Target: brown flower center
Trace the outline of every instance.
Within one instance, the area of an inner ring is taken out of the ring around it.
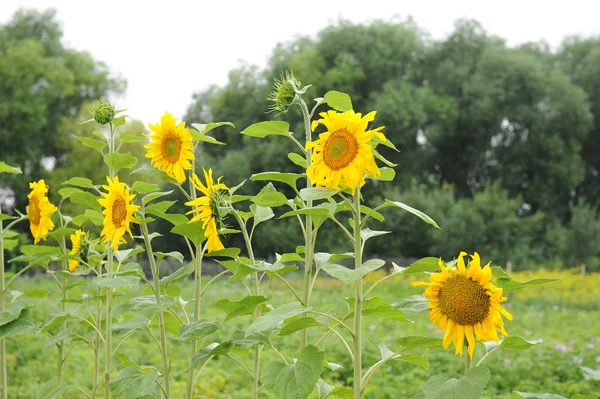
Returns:
[[[323,159],[325,163],[330,169],[337,170],[341,169],[349,165],[357,155],[359,147],[357,140],[352,133],[345,129],[341,129],[332,133],[325,143],[323,151]]]
[[[481,322],[488,316],[490,308],[490,298],[485,288],[475,281],[462,275],[458,275],[447,280],[439,292],[439,305],[441,312],[454,322],[460,325],[474,325]]]
[[[31,223],[35,225],[39,225],[41,217],[41,212],[39,203],[39,199],[37,195],[33,195],[30,199],[29,203],[28,214]]]
[[[127,214],[126,203],[123,198],[120,197],[113,201],[112,210],[112,221],[114,225],[118,227],[122,225],[126,218]]]
[[[161,147],[163,157],[171,163],[176,163],[179,159],[182,145],[181,141],[178,137],[174,136],[169,136],[162,140]]]

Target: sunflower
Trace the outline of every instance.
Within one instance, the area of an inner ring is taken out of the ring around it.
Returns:
[[[103,227],[101,234],[103,236],[102,245],[111,240],[114,250],[118,249],[119,242],[127,242],[123,237],[126,231],[131,235],[130,223],[136,221],[132,214],[140,208],[130,202],[135,198],[135,194],[130,194],[129,188],[124,183],[120,182],[117,175],[112,182],[108,176],[107,179],[108,185],[102,186],[107,192],[98,201],[105,209],[101,212],[104,214]]]
[[[379,176],[380,172],[375,162],[373,148],[370,143],[375,135],[382,141],[386,141],[385,137],[380,131],[384,127],[379,127],[372,130],[367,130],[368,123],[374,120],[377,112],[373,111],[364,116],[351,110],[341,113],[331,110],[325,113],[320,113],[321,119],[312,121],[312,131],[321,123],[327,128],[327,132],[320,134],[318,140],[306,143],[306,150],[314,148],[312,157],[313,163],[307,168],[307,174],[311,181],[318,186],[326,187],[337,190],[347,188],[354,192],[358,185],[362,186],[365,182],[365,175]]]
[[[146,157],[151,159],[152,165],[163,171],[179,183],[183,183],[186,180],[184,170],[191,170],[192,166],[191,162],[194,158],[192,137],[185,125],[185,121],[176,126],[176,119],[167,112],[162,116],[160,124],[153,125],[149,123],[149,128],[155,133],[149,137],[152,142],[143,146],[148,150]]]
[[[30,229],[34,239],[34,243],[36,244],[41,240],[45,240],[47,235],[55,226],[50,217],[52,213],[56,212],[59,209],[50,203],[47,196],[48,188],[43,178],[37,182],[28,183],[31,189],[31,191],[28,196],[29,200],[29,205],[27,210],[30,222]]]
[[[204,234],[207,238],[208,244],[207,249],[209,253],[215,251],[225,248],[219,238],[218,231],[222,224],[218,207],[221,201],[221,195],[220,190],[228,190],[227,186],[221,182],[221,176],[215,184],[212,174],[212,168],[208,172],[203,168],[206,186],[202,183],[196,174],[193,175],[193,182],[196,189],[202,192],[204,196],[185,203],[186,205],[196,207],[186,214],[195,213],[194,217],[190,220],[189,224],[198,221],[203,221]]]
[[[76,230],[75,233],[70,235],[72,246],[72,248],[68,255],[74,255],[79,253],[81,249],[81,239],[86,233],[81,230]],[[68,262],[69,271],[74,272],[76,271],[80,263],[80,259],[70,259]]]
[[[439,265],[442,272],[431,274],[431,282],[412,282],[416,286],[428,286],[423,295],[429,299],[429,306],[431,310],[429,316],[433,323],[445,331],[442,345],[447,349],[452,341],[456,349],[456,354],[462,355],[465,336],[468,344],[468,355],[472,358],[475,345],[475,336],[482,341],[498,341],[498,331],[505,337],[507,334],[501,314],[509,320],[513,319],[512,315],[503,308],[500,304],[506,300],[502,295],[503,290],[491,284],[492,271],[489,263],[482,268],[480,262],[480,258],[477,252],[473,254],[467,271],[463,257],[468,254],[462,251],[458,258],[457,267],[447,266],[440,258]]]

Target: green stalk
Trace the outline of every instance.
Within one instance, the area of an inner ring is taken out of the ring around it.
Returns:
[[[199,245],[196,249],[196,254],[194,259],[195,269],[194,310],[192,322],[198,321],[200,317],[202,294],[202,263],[204,252]],[[189,366],[190,368],[188,377],[187,392],[187,399],[193,399],[194,375],[194,370],[192,366],[194,356],[197,350],[197,340],[192,340],[190,344]],[[194,195],[195,198],[195,191],[193,191]]]
[[[57,376],[59,384],[62,383],[62,376],[64,361],[65,361],[64,354],[65,340],[61,339],[57,344],[58,348],[57,369]],[[60,287],[62,293],[61,310],[63,314],[66,310],[66,303],[67,295],[66,282],[66,278],[63,274],[62,279],[62,284]],[[64,235],[60,240],[61,251],[67,255],[66,242]],[[67,270],[67,260],[62,260],[62,271]],[[60,227],[64,227],[64,223],[63,218],[61,213],[59,211]],[[66,320],[61,325],[61,330],[65,331],[66,327]]]
[[[465,374],[469,372],[471,368],[471,358],[468,352],[468,344],[467,347],[467,352],[465,358]]]
[[[363,305],[362,290],[362,277],[356,281],[355,288],[354,328],[354,399],[361,399],[362,385],[362,309]],[[357,187],[354,197],[354,208],[353,212],[354,224],[354,241],[355,269],[358,269],[362,263],[362,250],[360,230],[361,230],[360,195],[360,187]]]
[[[1,399],[8,399],[8,383],[6,361],[6,338],[2,338],[0,341],[0,373],[1,395]],[[0,312],[4,310],[4,292],[5,288],[4,285],[5,281],[4,272],[4,234],[2,221],[0,219]],[[2,214],[0,209],[0,215]]]
[[[311,289],[312,265],[312,255],[314,251],[313,242],[313,224],[310,215],[306,215],[305,222],[305,254],[304,277],[303,285],[304,289],[303,294],[303,305],[308,308],[310,304]],[[302,111],[305,128],[305,136],[306,142],[312,141],[310,123],[310,117],[308,109],[305,102],[300,98],[299,104]],[[303,329],[300,333],[300,351],[307,345],[308,337],[308,329]],[[306,158],[307,168],[312,162],[312,150],[310,149],[306,151]],[[307,174],[306,186],[311,188],[312,184]],[[312,200],[307,200],[307,207],[312,207]]]
[[[97,394],[97,391],[99,383],[100,357],[100,334],[102,311],[102,302],[99,298],[97,302],[96,325],[96,336],[94,342],[94,371],[92,393],[92,398],[95,399]],[[100,289],[95,289],[98,297],[100,293]]]
[[[106,311],[105,334],[105,372],[104,379],[105,383],[104,390],[104,399],[110,399],[111,395],[109,387],[109,383],[111,379],[112,341],[112,300],[113,290],[111,286],[106,286]],[[111,240],[108,247],[106,274],[111,278],[113,278],[112,274],[113,272],[113,244]],[[112,122],[109,125],[109,152],[110,154],[114,153],[114,128]],[[115,178],[115,174],[113,168],[108,164],[109,176],[111,180]]]
[[[170,375],[166,339],[166,335],[164,317],[164,313],[162,309],[158,313],[159,328],[160,336],[160,347],[163,366],[164,384],[164,388],[167,399],[171,399],[170,388]],[[142,232],[146,246],[147,254],[149,258],[151,266],[152,275],[154,282],[154,289],[157,307],[158,306],[160,310],[161,301],[160,284],[159,277],[159,272],[153,252],[148,232],[147,223],[141,223]],[[145,212],[142,205],[142,212],[145,216]]]

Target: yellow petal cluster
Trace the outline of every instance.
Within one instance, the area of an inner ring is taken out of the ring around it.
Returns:
[[[29,183],[31,191],[28,196],[29,202],[27,211],[30,223],[30,229],[34,239],[34,243],[36,244],[41,240],[45,240],[47,235],[55,226],[51,219],[51,215],[58,210],[56,206],[52,205],[47,196],[48,188],[43,178],[37,182],[33,182]]]

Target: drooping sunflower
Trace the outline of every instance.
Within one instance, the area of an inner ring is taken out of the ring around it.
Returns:
[[[466,338],[468,345],[468,355],[472,358],[475,345],[475,336],[482,341],[499,341],[497,332],[507,336],[502,315],[509,320],[513,319],[512,315],[500,305],[507,299],[502,296],[503,290],[491,283],[492,275],[492,270],[489,263],[482,268],[480,262],[479,254],[475,252],[471,257],[468,270],[463,259],[468,253],[462,251],[458,258],[456,267],[446,265],[440,258],[439,265],[441,271],[431,275],[431,282],[412,282],[416,286],[428,286],[423,295],[429,299],[430,319],[439,329],[445,330],[443,341],[443,346],[447,349],[452,341],[456,349],[456,354],[463,355],[463,346]]]
[[[356,113],[352,110],[341,113],[331,110],[327,112],[318,114],[323,118],[312,122],[312,131],[320,124],[324,125],[328,130],[320,135],[318,140],[306,143],[306,150],[313,148],[312,163],[307,170],[307,174],[311,181],[318,186],[326,187],[337,190],[347,188],[354,192],[357,186],[365,184],[365,175],[379,176],[380,171],[375,162],[373,149],[371,142],[376,135],[382,142],[387,140],[381,131],[383,126],[367,131],[367,124],[375,119],[376,112],[372,111],[363,117],[361,113]]]
[[[29,200],[29,204],[27,210],[30,222],[30,229],[34,239],[34,243],[36,244],[41,240],[45,240],[47,235],[55,226],[50,217],[53,213],[57,211],[57,207],[51,204],[47,196],[48,188],[43,178],[37,182],[33,182],[29,183],[31,190],[28,196]]]
[[[75,233],[70,235],[72,246],[72,250],[68,253],[71,255],[79,254],[81,247],[81,238],[87,234],[81,230],[76,230]],[[76,271],[80,264],[80,259],[70,259],[68,262],[69,271],[74,272]]]
[[[189,223],[200,221],[203,222],[204,233],[207,238],[207,251],[210,253],[224,248],[218,233],[220,227],[222,227],[222,222],[218,208],[221,201],[221,194],[220,190],[228,190],[227,186],[221,182],[221,176],[216,183],[213,178],[212,169],[207,171],[203,168],[204,177],[206,182],[206,187],[201,181],[195,173],[193,176],[193,183],[197,190],[202,192],[204,196],[185,203],[187,205],[195,208],[190,211],[186,214],[194,213],[195,214]]]
[[[146,156],[151,159],[153,166],[161,170],[174,179],[179,183],[183,183],[186,179],[184,170],[191,170],[192,166],[191,162],[194,158],[192,137],[184,122],[177,125],[176,120],[172,115],[167,112],[161,117],[160,124],[153,125],[149,123],[149,127],[154,134],[149,137],[152,142],[143,146],[148,150]]]
[[[119,182],[118,175],[112,180],[107,176],[108,185],[101,186],[107,191],[98,201],[104,209],[102,212],[104,214],[103,227],[101,234],[103,238],[102,243],[103,245],[109,241],[115,250],[118,249],[119,242],[126,242],[124,236],[126,231],[131,235],[130,223],[137,221],[132,215],[140,208],[130,202],[135,198],[135,194],[130,194],[130,190],[125,183]]]

